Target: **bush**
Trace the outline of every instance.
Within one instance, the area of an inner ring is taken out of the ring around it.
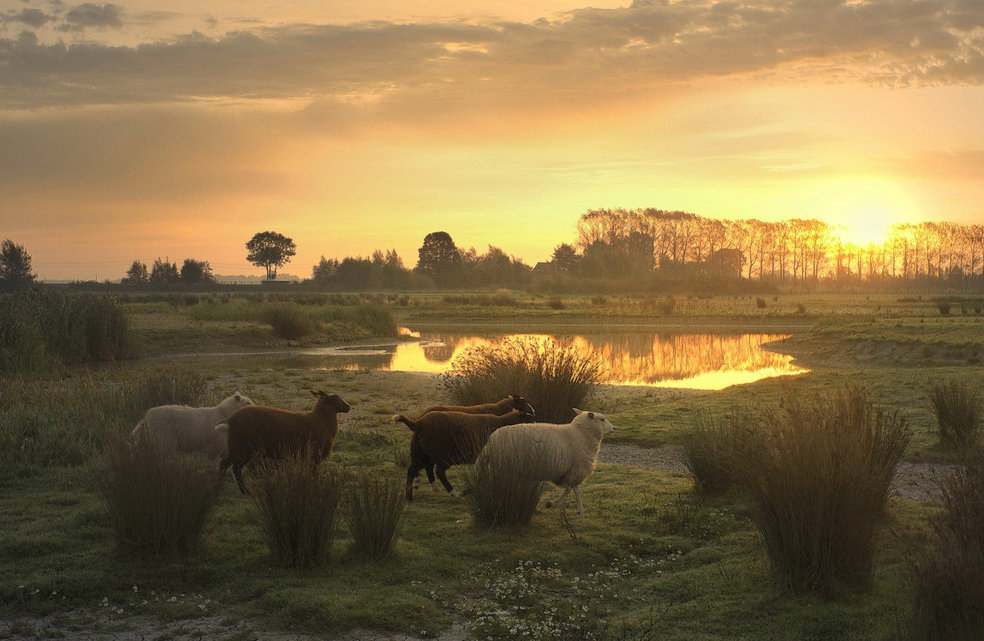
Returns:
[[[910,439],[905,419],[898,414],[875,409],[866,390],[853,387],[830,397],[801,398],[787,392],[777,407],[763,413],[764,428],[748,450],[746,464],[737,467],[739,482],[752,498],[752,518],[764,538],[772,568],[781,584],[793,591],[835,595],[847,590],[860,591],[870,587],[876,530],[889,496],[894,469]]]
[[[756,307],[759,309],[765,309],[767,306],[767,302],[764,298],[760,297],[756,297]]]
[[[296,303],[274,304],[265,309],[262,315],[262,320],[271,326],[275,334],[280,338],[288,340],[296,340],[314,333],[318,330],[318,325],[311,317],[308,311]]]
[[[494,457],[482,461],[482,467],[476,466],[465,473],[465,481],[471,486],[465,498],[474,521],[480,528],[513,527],[528,524],[535,513],[546,484],[535,479],[533,473],[534,467],[540,456],[536,451],[518,452],[516,458]]]
[[[938,301],[936,304],[939,311],[941,315],[946,316],[950,315],[951,307],[951,303],[948,301]]]
[[[721,420],[717,419],[709,414],[700,415],[696,420],[693,429],[685,434],[683,441],[684,463],[693,478],[698,491],[712,494],[724,492],[734,487],[736,480],[735,466],[742,464],[747,442],[753,421],[752,417],[746,412],[735,409]]]
[[[0,372],[23,374],[48,373],[62,364],[119,359],[131,356],[135,350],[129,332],[129,317],[115,298],[90,294],[66,294],[47,288],[39,288],[0,297]]]
[[[933,529],[939,546],[917,561],[915,568],[915,592],[913,614],[909,627],[910,641],[943,639],[964,640],[969,641],[980,638],[980,633],[984,628],[984,459],[977,457],[964,468],[956,471],[941,484],[943,509],[933,522]]]
[[[930,398],[937,420],[940,442],[944,446],[963,450],[972,447],[978,442],[980,433],[982,404],[980,399],[969,386],[953,380],[934,383],[930,393]]]
[[[345,515],[349,530],[353,538],[353,549],[358,556],[371,559],[381,559],[391,556],[398,538],[405,503],[403,496],[403,484],[393,479],[379,477],[363,471],[350,480],[347,492],[344,499]]]
[[[584,356],[576,346],[557,342],[551,339],[536,340],[517,338],[508,338],[489,345],[468,350],[453,362],[443,382],[455,404],[470,405],[496,401],[510,394],[520,394],[526,397],[536,410],[538,420],[566,424],[573,416],[572,408],[581,406],[601,374],[601,365],[598,360]]]
[[[198,405],[203,401],[205,388],[204,376],[199,371],[168,367],[123,379],[91,374],[74,377],[58,383],[12,379],[4,380],[0,388],[0,477],[36,472],[45,467],[82,464],[101,454],[115,435],[129,432],[148,407],[169,403]]]
[[[253,465],[253,482],[251,486],[251,497],[258,514],[263,532],[271,552],[280,565],[290,568],[307,569],[324,567],[329,557],[335,538],[335,519],[344,484],[340,473],[334,467],[323,470],[312,462],[308,452],[303,452],[297,455],[273,459],[259,459]]]
[[[221,481],[214,468],[199,457],[167,456],[145,437],[132,442],[122,437],[109,447],[107,466],[102,479],[102,492],[119,547],[144,556],[183,554],[194,551],[200,544],[206,523],[217,502]]]

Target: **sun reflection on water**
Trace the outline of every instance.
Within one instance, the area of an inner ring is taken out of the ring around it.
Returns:
[[[467,350],[488,345],[502,338],[541,341],[546,338],[562,341],[569,341],[584,353],[599,359],[603,368],[602,382],[614,384],[692,388],[714,390],[771,377],[802,373],[806,370],[790,363],[793,358],[761,348],[761,344],[782,339],[787,335],[758,333],[737,335],[620,333],[592,334],[562,337],[543,334],[512,334],[493,338],[487,337],[424,333],[418,341],[397,345],[388,364],[379,368],[384,370],[433,373],[445,373],[457,357]]]

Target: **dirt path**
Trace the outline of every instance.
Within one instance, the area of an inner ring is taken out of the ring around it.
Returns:
[[[682,447],[678,445],[666,445],[655,448],[646,448],[633,445],[613,443],[603,443],[598,460],[603,463],[609,463],[681,473],[687,474]],[[893,483],[893,489],[898,495],[915,500],[938,500],[940,495],[939,485],[941,480],[955,468],[952,464],[912,463],[902,461],[897,467]]]

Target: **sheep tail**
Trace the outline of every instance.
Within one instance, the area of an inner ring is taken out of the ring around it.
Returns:
[[[142,419],[135,427],[132,431],[132,437],[137,438],[146,428],[146,419]]]
[[[224,431],[228,431],[230,426],[226,423],[221,423],[213,427],[214,430],[219,432]]]
[[[405,424],[411,431],[415,431],[416,427],[416,422],[406,416],[401,414],[393,415],[393,421],[396,423],[401,422]]]

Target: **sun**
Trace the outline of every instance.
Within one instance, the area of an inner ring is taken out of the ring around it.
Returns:
[[[895,181],[874,179],[849,179],[831,186],[825,203],[823,219],[833,227],[834,233],[844,243],[862,247],[874,244],[882,244],[887,240],[894,225],[910,221],[915,214],[915,207],[903,189]]]

